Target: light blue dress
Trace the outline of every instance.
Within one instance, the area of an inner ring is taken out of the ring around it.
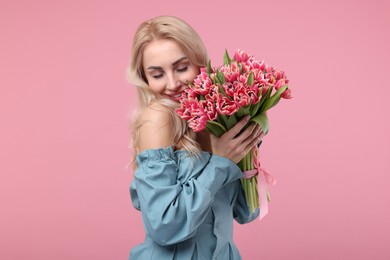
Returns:
[[[219,259],[223,260],[234,259],[242,259],[233,241],[233,219],[242,224],[254,220],[259,214],[259,209],[251,214],[246,205],[245,196],[239,179],[244,176],[236,164],[229,159],[201,151],[200,158],[190,157],[187,151],[180,150],[174,151],[172,147],[163,148],[146,150],[139,154],[135,160],[138,166],[130,188],[131,199],[134,207],[142,212],[142,217],[146,234],[145,241],[131,250],[129,260],[147,260],[151,259],[166,260],[177,259],[181,260],[200,259],[204,260]]]

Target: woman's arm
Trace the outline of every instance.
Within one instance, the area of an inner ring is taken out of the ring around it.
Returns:
[[[131,193],[133,204],[141,210],[146,232],[155,242],[161,245],[170,245],[178,243],[188,239],[194,236],[198,228],[207,216],[212,202],[216,193],[226,184],[237,180],[243,176],[239,168],[231,160],[217,156],[202,156],[199,162],[195,162],[205,166],[187,180],[183,181],[178,179],[178,174],[179,168],[176,159],[174,158],[172,148],[147,150],[138,158],[139,166],[135,174],[135,179],[132,184]]]
[[[156,108],[147,108],[142,115],[143,123],[140,129],[140,138],[139,143],[141,152],[137,162],[138,168],[135,174],[135,179],[132,184],[131,194],[134,206],[142,211],[143,219],[147,234],[157,243],[163,245],[175,244],[194,236],[197,229],[207,215],[215,194],[226,184],[237,180],[243,176],[241,171],[231,159],[238,160],[241,153],[245,154],[245,150],[255,141],[254,128],[244,131],[241,135],[237,135],[246,123],[244,120],[220,138],[214,138],[214,150],[226,158],[219,155],[205,156],[205,152],[197,163],[205,167],[199,172],[185,182],[178,180],[178,164],[172,150],[165,148],[173,145],[172,133],[173,129],[170,119],[170,115],[166,108],[160,106]]]

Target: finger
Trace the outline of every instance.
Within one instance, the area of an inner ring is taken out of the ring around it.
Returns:
[[[256,127],[254,131],[248,136],[244,139],[243,140],[239,140],[239,144],[240,143],[245,147],[254,141],[256,141],[259,137],[261,141],[263,132],[262,131],[261,127],[258,125],[256,125]],[[242,137],[241,135],[240,138]]]
[[[238,143],[244,142],[246,139],[251,137],[253,138],[259,134],[261,130],[261,126],[254,122],[252,127],[249,127],[238,136],[235,138]]]
[[[260,134],[253,139],[249,142],[248,143],[244,149],[244,153],[246,154],[247,153],[254,147],[255,147],[262,142],[262,138],[263,136],[264,135]]]
[[[225,138],[232,139],[236,137],[238,135],[248,122],[250,120],[250,116],[248,115],[243,118],[234,126],[228,131],[224,134]]]

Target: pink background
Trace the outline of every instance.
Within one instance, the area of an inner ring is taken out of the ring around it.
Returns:
[[[388,63],[390,59],[389,1],[209,1],[205,2],[169,1],[111,1],[49,1],[3,1],[0,5],[0,121],[0,174],[0,259],[127,259],[129,250],[143,240],[144,233],[140,214],[132,208],[128,191],[132,173],[123,169],[129,157],[128,147],[127,115],[135,101],[134,89],[125,81],[125,71],[130,53],[131,40],[138,24],[148,18],[163,14],[176,15],[189,22],[201,35],[215,64],[221,63],[224,47],[231,51],[241,48],[287,72],[294,98],[281,103],[270,112],[271,130],[263,142],[262,165],[278,179],[278,185],[270,188],[272,199],[269,215],[262,220],[243,226],[235,225],[235,239],[244,259],[390,259],[390,212],[389,208],[390,144]]]

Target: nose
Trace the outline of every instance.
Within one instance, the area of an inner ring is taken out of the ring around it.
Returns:
[[[174,92],[181,88],[182,84],[182,83],[176,76],[171,74],[168,78],[167,87],[167,89],[173,92]]]

